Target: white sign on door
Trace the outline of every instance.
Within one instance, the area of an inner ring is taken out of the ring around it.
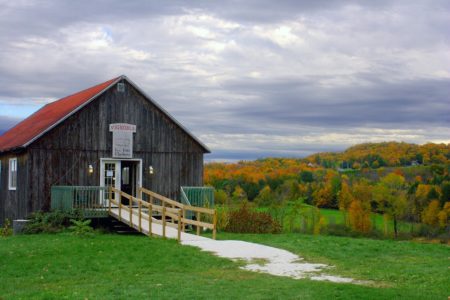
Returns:
[[[114,124],[110,124],[109,129],[113,134],[112,151],[112,157],[117,158],[132,158],[133,152],[133,135],[136,131],[136,125],[121,123],[116,123]]]

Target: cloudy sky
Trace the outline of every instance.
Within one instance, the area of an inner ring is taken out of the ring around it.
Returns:
[[[62,1],[0,0],[0,131],[4,131],[48,102],[122,74],[128,76],[211,148],[210,160],[252,159],[269,156],[299,157],[318,151],[340,150],[355,143],[393,140],[419,143],[432,142],[450,142],[450,1],[387,1],[271,1]]]

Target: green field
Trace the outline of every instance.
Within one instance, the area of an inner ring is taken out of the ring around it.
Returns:
[[[327,224],[345,224],[344,212],[339,210],[333,209],[320,208],[320,215],[324,217]],[[377,230],[381,233],[384,233],[385,229],[385,223],[383,215],[371,213],[371,221],[373,229]],[[399,221],[398,224],[398,231],[400,235],[404,234],[407,235],[411,233],[411,230],[417,230],[419,224],[416,224]],[[389,218],[386,223],[387,237],[394,237],[394,232],[393,221]],[[285,212],[284,223],[284,227],[285,231],[289,231],[290,225],[289,217],[287,212]],[[294,227],[297,228],[301,227],[302,216],[298,216],[294,221]],[[271,208],[265,207],[260,208],[256,208],[258,211],[269,212]],[[314,206],[305,205],[306,208],[314,209]],[[221,207],[218,210],[227,208]]]
[[[138,236],[126,236],[107,234],[97,234],[89,239],[63,233],[54,235],[28,235],[0,238],[0,299],[149,299],[231,299],[439,299],[446,299],[450,294],[450,248],[446,245],[322,236],[294,234],[265,235],[219,234],[219,239],[238,239],[257,242],[289,250],[303,256],[310,262],[326,263],[335,266],[326,272],[373,282],[368,286],[312,281],[308,279],[298,280],[239,270],[241,263],[219,258],[192,247],[182,246],[173,241]]]

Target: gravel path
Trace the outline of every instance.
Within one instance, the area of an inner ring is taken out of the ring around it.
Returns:
[[[243,260],[247,262],[247,265],[243,266],[242,269],[252,271],[265,273],[277,276],[284,276],[296,279],[309,278],[312,280],[327,281],[343,283],[354,283],[359,284],[360,282],[350,278],[328,275],[323,273],[329,266],[322,264],[316,264],[304,262],[302,258],[297,255],[285,250],[259,244],[241,241],[231,240],[215,240],[204,238],[198,239],[193,238],[182,240],[182,244],[198,247],[204,251],[211,252],[220,257],[228,258],[234,260]]]

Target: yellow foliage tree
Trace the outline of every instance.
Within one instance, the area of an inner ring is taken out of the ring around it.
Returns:
[[[438,216],[440,212],[440,204],[438,200],[432,200],[422,213],[422,223],[437,227],[439,224],[439,218]]]
[[[371,228],[370,211],[364,210],[361,201],[354,199],[351,204],[348,211],[349,215],[349,221],[351,228],[355,231],[365,233],[369,232]]]
[[[450,225],[450,202],[446,202],[444,205],[443,209],[439,212],[438,216],[439,222],[439,226],[443,228]]]

